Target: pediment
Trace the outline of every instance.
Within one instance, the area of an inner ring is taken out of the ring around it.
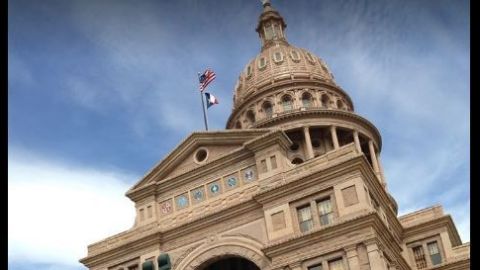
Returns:
[[[146,174],[127,192],[127,194],[161,180],[175,176],[204,165],[212,161],[229,154],[236,149],[242,147],[243,143],[272,131],[268,129],[256,129],[254,130],[228,130],[209,132],[194,132],[187,137]]]

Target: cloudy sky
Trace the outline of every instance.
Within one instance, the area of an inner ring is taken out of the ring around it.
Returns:
[[[245,64],[259,52],[260,42],[254,29],[261,10],[260,1],[181,0],[177,1],[91,0],[8,0],[8,84],[9,106],[8,212],[9,269],[84,269],[77,260],[87,255],[86,245],[130,228],[134,220],[134,205],[124,195],[128,188],[190,133],[203,128],[196,73],[210,67],[216,71],[218,77],[208,88],[220,99],[220,104],[209,109],[210,128],[222,130],[231,111],[233,87]],[[301,0],[272,2],[288,22],[287,37],[290,43],[309,50],[325,60],[334,74],[336,82],[352,96],[357,113],[369,119],[380,130],[383,140],[382,159],[389,190],[397,200],[402,214],[439,203],[452,215],[463,241],[470,240],[470,172],[469,136],[470,81],[470,2],[461,0],[385,1]]]

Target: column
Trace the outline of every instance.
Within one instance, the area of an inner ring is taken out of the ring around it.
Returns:
[[[373,140],[369,140],[368,144],[369,146],[370,156],[372,161],[372,165],[374,170],[378,177],[379,171],[378,162],[376,156],[374,147],[373,142]]]
[[[339,148],[339,144],[337,135],[336,128],[335,126],[330,126],[330,130],[331,132],[332,138],[334,149],[338,149]]]
[[[358,255],[356,248],[356,246],[351,246],[346,248],[345,248],[347,260],[348,260],[349,269],[353,269],[352,270],[356,269],[360,269],[360,267]]]
[[[356,149],[358,153],[362,153],[361,147],[359,139],[359,135],[357,130],[354,130],[353,133],[354,142]]]
[[[314,156],[311,140],[311,138],[309,132],[309,127],[307,126],[303,128],[304,135],[307,152],[307,159],[312,159]]]
[[[387,270],[384,262],[380,255],[380,250],[378,249],[378,245],[375,243],[371,243],[366,246],[370,265],[370,269],[375,270]]]

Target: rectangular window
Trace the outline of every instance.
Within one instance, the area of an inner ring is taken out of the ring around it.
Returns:
[[[267,167],[266,160],[264,159],[260,161],[261,165],[261,167],[260,165],[261,170],[263,173],[267,172]]]
[[[342,258],[334,260],[328,262],[329,270],[343,270],[344,268],[343,262]]]
[[[270,157],[271,165],[272,170],[277,168],[276,156],[275,155]]]
[[[313,221],[311,213],[311,209],[309,205],[307,205],[297,209],[298,218],[301,232],[306,232],[312,229],[313,227]]]
[[[140,216],[140,221],[142,221],[146,218],[145,217],[144,209],[143,208],[139,210]]]
[[[319,265],[316,265],[308,267],[308,270],[322,270],[322,264],[317,264]]]
[[[441,264],[442,260],[439,248],[437,243],[436,241],[427,244],[428,251],[430,255],[430,259],[431,259],[433,265]]]
[[[413,251],[415,262],[417,269],[423,269],[427,267],[427,265],[424,253],[423,248],[422,246],[417,246],[412,249]]]
[[[147,206],[147,214],[148,218],[151,218],[153,214],[152,210],[152,206]]]
[[[333,221],[333,211],[330,198],[329,198],[321,201],[317,202],[318,212],[319,212],[320,224],[323,225],[327,225],[332,223]]]

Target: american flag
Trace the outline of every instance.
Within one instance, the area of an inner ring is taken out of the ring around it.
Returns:
[[[200,83],[199,87],[200,91],[202,91],[216,78],[216,74],[210,69],[207,69],[203,74],[199,76],[199,83]]]

